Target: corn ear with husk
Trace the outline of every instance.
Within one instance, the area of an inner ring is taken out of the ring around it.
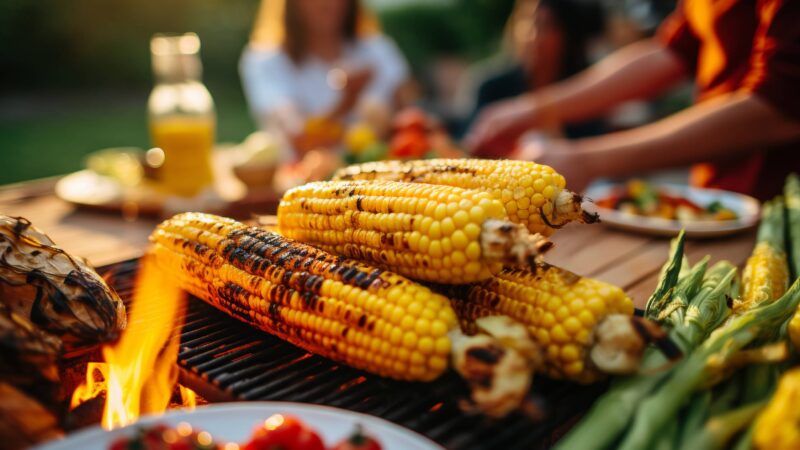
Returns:
[[[608,448],[622,436],[634,417],[641,402],[655,391],[670,375],[677,366],[668,366],[669,362],[663,354],[653,346],[646,350],[641,363],[641,374],[617,380],[607,392],[595,403],[586,416],[558,445],[559,449],[581,448],[587,450]],[[676,303],[667,315],[672,317],[662,323],[675,324],[669,333],[670,338],[686,355],[696,348],[729,313],[727,305],[736,271],[730,263],[719,263],[709,268],[698,291],[687,304]],[[698,273],[705,271],[705,264],[700,263],[691,268],[684,278],[680,278],[674,283],[664,280],[668,271],[663,271],[659,286],[664,293],[672,291],[674,297],[684,296],[687,289],[697,288],[681,282],[688,277],[697,278]],[[677,251],[674,245],[668,266],[675,266],[675,273],[680,273],[680,262],[672,264],[673,261],[683,261],[682,251]],[[668,300],[657,303],[663,308],[673,303]],[[662,311],[654,308],[653,313],[657,318]],[[698,311],[693,314],[689,309]],[[677,319],[683,317],[682,322]]]
[[[762,221],[759,227],[756,245],[742,272],[742,296],[734,304],[734,315],[763,303],[772,301],[780,297],[788,289],[789,279],[789,268],[785,251],[783,202],[780,197],[763,204],[762,213]]]
[[[696,389],[713,373],[714,368],[710,368],[708,363],[711,358],[726,360],[752,343],[772,339],[776,332],[794,313],[800,303],[800,280],[797,280],[781,298],[773,302],[765,302],[738,315],[717,330],[694,352],[674,368],[673,372],[659,390],[647,398],[640,404],[632,426],[619,448],[624,449],[639,449],[648,447],[657,433],[678,411],[692,393]]]
[[[800,368],[796,368],[784,373],[781,377],[774,395],[755,422],[753,433],[753,446],[760,450],[787,450],[800,448],[800,410],[797,406],[800,401]]]
[[[60,248],[46,235],[36,228],[26,219],[0,215],[0,301],[12,311],[48,333],[59,337],[63,342],[65,350],[69,352],[116,339],[126,323],[125,307],[115,292],[110,289],[102,278],[83,260],[70,255]]]

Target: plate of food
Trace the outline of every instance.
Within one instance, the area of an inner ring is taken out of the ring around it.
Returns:
[[[681,229],[685,229],[688,237],[716,237],[735,233],[751,228],[757,224],[759,219],[760,203],[752,197],[724,190],[697,188],[684,185],[670,184],[653,184],[639,179],[635,179],[623,184],[596,184],[588,189],[584,196],[593,200],[593,208],[600,216],[601,221],[613,227],[655,235],[670,236],[676,235]]]
[[[326,406],[287,402],[245,402],[217,404],[198,408],[192,411],[175,410],[162,415],[144,416],[134,424],[109,431],[96,426],[68,435],[65,439],[48,442],[34,450],[125,450],[129,449],[150,450],[159,449],[246,450],[294,449],[313,450],[349,450],[354,449],[377,450],[444,450],[441,446],[412,431],[382,419],[364,414]]]

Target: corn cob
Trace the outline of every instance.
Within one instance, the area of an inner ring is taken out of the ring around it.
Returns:
[[[501,314],[509,316],[525,325],[542,352],[542,366],[535,369],[553,378],[564,378],[583,383],[592,383],[611,371],[616,373],[636,371],[645,343],[640,335],[641,330],[629,320],[633,312],[633,303],[620,288],[600,281],[581,277],[557,267],[541,265],[537,271],[506,269],[483,283],[450,288],[451,303],[466,333],[475,332],[475,320],[482,317]]]
[[[126,325],[125,307],[119,297],[86,261],[69,255],[29,221],[20,217],[11,217],[0,214],[0,301],[13,313],[29,321],[43,331],[60,339],[68,356],[80,353],[101,342],[109,342],[115,340]]]
[[[800,177],[796,174],[792,174],[787,178],[784,190],[785,198],[785,204],[789,242],[787,246],[791,255],[790,265],[792,274],[792,280],[798,278],[800,269]],[[791,341],[795,349],[800,349],[800,308],[792,318],[788,326],[788,333]]]
[[[463,159],[430,159],[432,160],[374,162],[351,166],[339,170],[334,176],[333,180],[385,180],[426,183],[486,191],[502,202],[511,221],[526,226],[530,232],[549,236],[558,228],[571,221],[590,223],[598,221],[597,215],[588,213],[581,208],[582,197],[565,189],[565,178],[550,167],[526,161]]]
[[[785,372],[781,377],[776,390],[768,404],[756,420],[753,436],[753,443],[755,448],[761,450],[786,450],[800,448],[800,409],[796,408],[800,400],[800,367]]]
[[[361,259],[415,279],[454,284],[467,283],[485,279],[502,269],[503,264],[528,265],[552,244],[540,235],[532,235],[523,227],[504,220],[505,211],[501,203],[485,192],[446,186],[380,181],[312,182],[293,189],[285,194],[278,209],[278,227],[283,235],[339,255]]]
[[[472,399],[477,409],[491,416],[500,417],[518,408],[528,392],[532,374],[527,354],[517,351],[534,347],[522,325],[507,321],[501,330],[475,336],[465,336],[458,328],[455,315],[446,298],[398,275],[335,256],[264,230],[212,215],[186,212],[164,222],[151,235],[151,253],[157,265],[173,275],[183,288],[233,317],[278,336],[307,350],[382,375],[403,380],[431,380],[448,368],[448,357],[454,358],[453,368],[465,378],[472,390]],[[515,335],[514,346],[506,347],[503,341]]]
[[[756,246],[748,259],[742,274],[742,294],[741,299],[734,303],[734,314],[744,311],[764,302],[773,301],[781,297],[789,286],[789,271],[787,259],[784,249],[784,225],[782,199],[778,198],[764,204],[762,212],[762,222],[759,228]]]
[[[338,257],[267,231],[247,226],[233,220],[205,214],[188,213],[178,215],[160,224],[151,236],[157,263],[175,276],[183,288],[232,316],[282,338],[311,352],[388,377],[410,380],[430,380],[440,375],[447,368],[451,342],[447,333],[457,327],[456,318],[446,298],[396,274]]]

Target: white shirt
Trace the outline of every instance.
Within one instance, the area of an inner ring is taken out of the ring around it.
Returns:
[[[383,35],[375,35],[346,46],[340,59],[334,62],[328,62],[313,56],[306,57],[299,65],[295,65],[282,48],[266,50],[256,49],[250,46],[246,47],[240,61],[240,72],[246,97],[251,110],[259,123],[272,112],[282,107],[291,106],[304,115],[324,114],[334,108],[341,96],[341,91],[332,88],[328,82],[328,76],[332,69],[345,67],[356,69],[368,67],[373,70],[372,79],[361,95],[359,102],[367,100],[390,104],[397,88],[408,76],[409,71],[406,62],[393,41]]]

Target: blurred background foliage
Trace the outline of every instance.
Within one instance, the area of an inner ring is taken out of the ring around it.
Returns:
[[[0,4],[0,65],[0,166],[14,169],[0,171],[0,184],[70,172],[81,168],[84,155],[99,148],[119,146],[147,147],[146,102],[151,83],[149,39],[156,32],[197,32],[201,39],[205,81],[217,104],[218,116],[218,141],[239,142],[254,129],[241,89],[238,72],[238,59],[247,41],[259,4],[257,0],[4,0]],[[386,32],[396,40],[418,76],[424,78],[424,70],[434,58],[444,54],[477,61],[495,51],[514,0],[480,0],[422,1],[383,0],[374,5]]]

